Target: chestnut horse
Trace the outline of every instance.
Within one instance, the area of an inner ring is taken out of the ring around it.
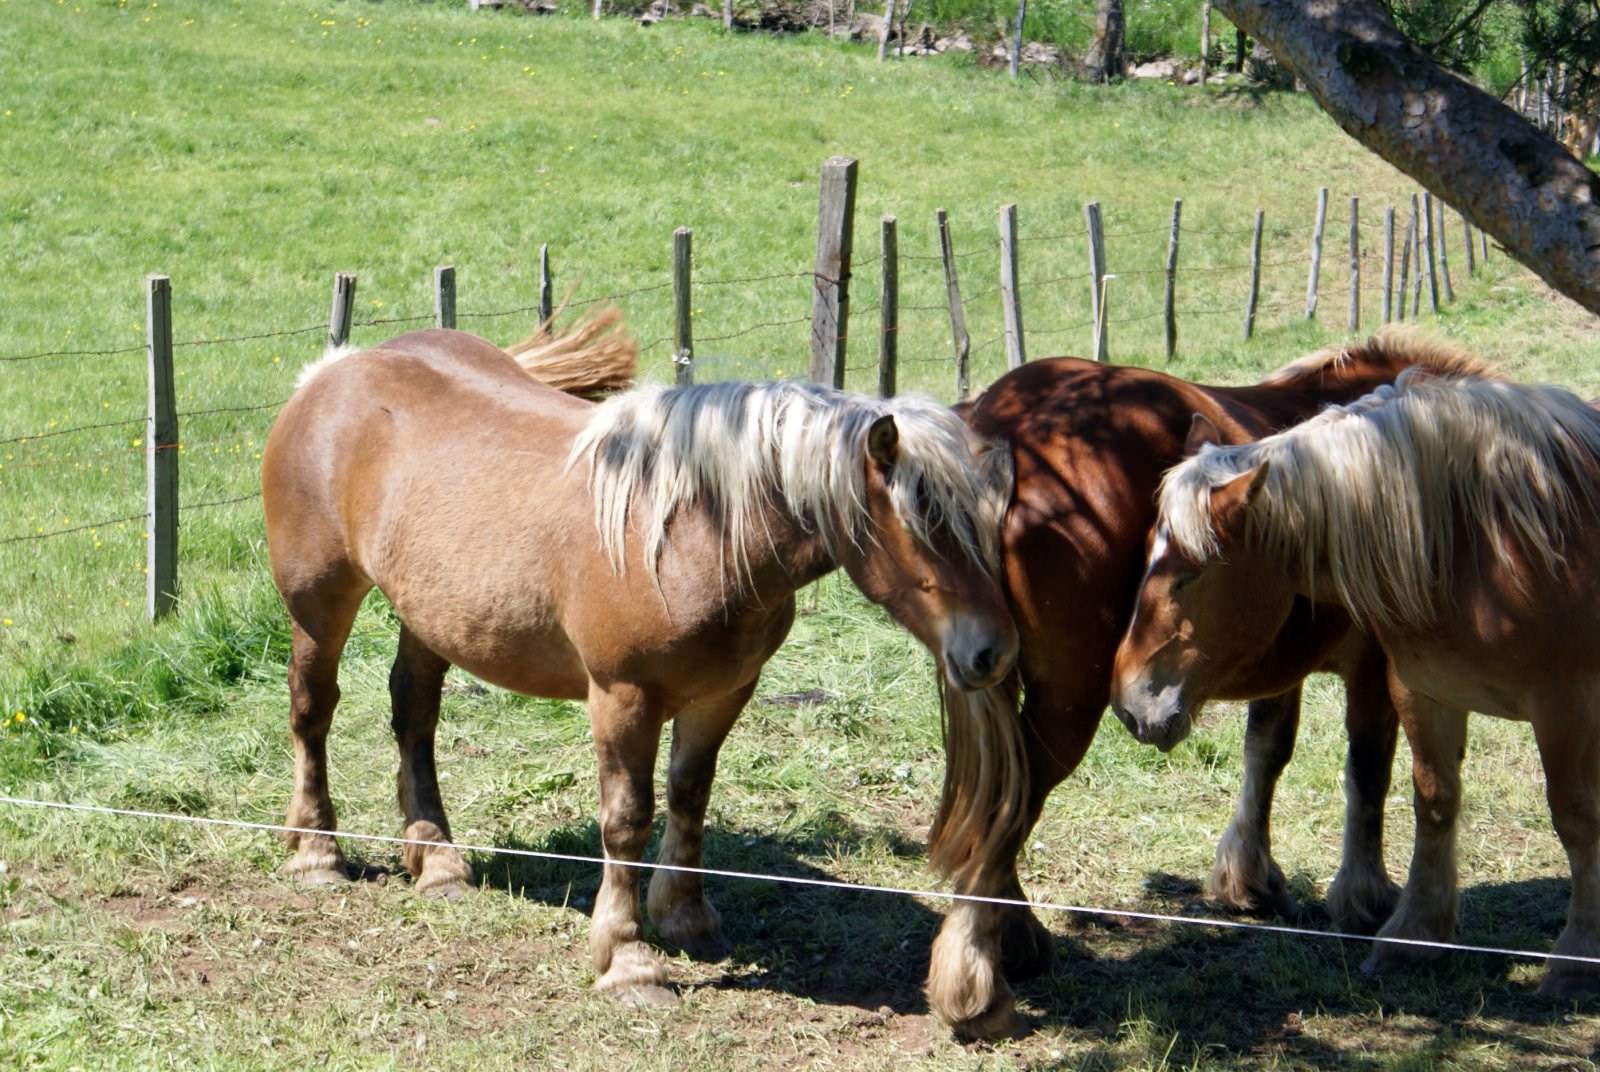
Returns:
[[[1118,714],[1139,739],[1168,749],[1187,733],[1195,711],[1214,691],[1219,668],[1260,655],[1298,599],[1337,603],[1374,634],[1389,656],[1392,676],[1417,702],[1401,707],[1414,757],[1416,840],[1407,886],[1381,937],[1446,941],[1453,935],[1457,906],[1455,839],[1468,710],[1530,722],[1542,757],[1549,808],[1573,873],[1569,917],[1553,953],[1570,958],[1600,956],[1600,535],[1600,414],[1566,391],[1487,380],[1406,375],[1397,384],[1255,444],[1206,448],[1171,472],[1163,483],[1157,532],[1133,621],[1116,655],[1113,701]],[[1595,965],[1553,958],[1540,991],[1559,996],[1600,983]],[[1438,951],[1380,942],[1365,967],[1369,970]]]
[[[496,346],[466,333],[429,329],[315,366],[276,420],[263,455],[263,490],[272,572],[293,621],[289,684],[296,781],[287,824],[329,832],[295,837],[289,871],[320,880],[344,876],[327,779],[325,743],[337,697],[337,662],[362,599],[375,585],[388,597],[402,624],[390,682],[405,836],[438,844],[405,849],[419,891],[454,895],[470,881],[470,867],[451,841],[435,773],[434,742],[443,678],[452,664],[501,687],[541,697],[587,699],[599,767],[601,835],[606,859],[589,938],[598,988],[639,1003],[672,1001],[661,961],[643,941],[637,868],[651,830],[654,762],[663,725],[674,723],[661,862],[699,867],[704,817],[718,749],[794,619],[794,591],[838,567],[937,657],[953,722],[965,722],[963,690],[982,690],[1011,671],[1018,640],[994,573],[994,537],[1009,475],[1004,451],[975,452],[969,430],[950,410],[915,398],[878,401],[799,383],[745,383],[633,390],[596,405],[541,385]],[[723,953],[719,921],[695,873],[658,870],[649,882],[648,911],[662,938],[698,957]]]
[[[1096,731],[1110,694],[1112,658],[1137,592],[1161,474],[1181,459],[1192,418],[1201,413],[1238,439],[1251,439],[1297,423],[1331,403],[1353,400],[1415,365],[1446,371],[1480,371],[1474,359],[1392,329],[1363,345],[1317,352],[1288,365],[1258,385],[1233,388],[1200,386],[1154,371],[1064,358],[1031,362],[997,380],[969,409],[966,419],[979,434],[1010,442],[1016,482],[1001,534],[1007,596],[1023,642],[1017,674],[1005,684],[1013,710],[1019,688],[1026,768],[1017,777],[975,779],[994,759],[975,759],[952,734],[946,792],[930,853],[934,864],[954,878],[957,891],[993,897],[1022,898],[1015,859],[1049,792],[1077,767]],[[1294,906],[1270,851],[1269,818],[1274,785],[1294,748],[1302,678],[1320,668],[1340,673],[1347,685],[1348,806],[1342,866],[1327,893],[1328,909],[1341,926],[1371,931],[1386,919],[1399,893],[1382,863],[1382,815],[1397,732],[1382,652],[1338,613],[1315,613],[1305,604],[1297,606],[1267,657],[1239,670],[1224,694],[1251,701],[1245,752],[1245,780],[1232,823],[1219,843],[1210,892],[1229,906],[1291,911]],[[1013,998],[1004,976],[1036,972],[1048,966],[1052,939],[1030,912],[1019,908],[961,902],[951,910],[935,944],[928,985],[930,1005],[962,1035],[1006,1034],[1014,1024]],[[993,824],[977,838],[967,814],[1017,814],[1016,824]]]

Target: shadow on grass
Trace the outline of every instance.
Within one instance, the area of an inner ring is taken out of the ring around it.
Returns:
[[[751,879],[707,877],[707,895],[722,915],[724,935],[732,947],[731,968],[706,985],[729,989],[780,991],[824,1003],[875,1009],[886,1007],[899,1014],[926,1012],[921,988],[926,975],[929,948],[942,914],[914,900],[889,894],[798,886]],[[863,829],[837,812],[780,836],[707,826],[705,849],[706,867],[837,882],[837,875],[806,862],[819,856],[864,854],[880,860],[885,853],[899,859],[921,860],[923,847],[891,829]],[[598,869],[590,864],[500,856],[474,859],[478,881],[516,896],[590,912],[599,883]],[[597,825],[591,820],[530,841],[511,836],[500,841],[507,848],[598,856],[602,849]],[[653,841],[645,859],[654,859],[658,846]]]
[[[1100,1041],[1094,1050],[1073,1059],[1087,1067],[1113,1068],[1168,1050],[1179,1062],[1279,1053],[1298,1063],[1390,1068],[1399,1045],[1425,1068],[1492,1045],[1530,1060],[1578,1056],[1528,1029],[1559,1026],[1573,1017],[1574,1006],[1541,1000],[1525,977],[1513,980],[1509,958],[1457,953],[1377,980],[1359,972],[1370,943],[1044,914],[1056,938],[1056,964],[1048,975],[1016,985],[1036,1028],[1063,1028]],[[915,1014],[928,1012],[922,992],[930,947],[943,911],[903,897],[868,892],[796,887],[754,880],[709,878],[707,892],[721,912],[734,966],[703,985],[736,990],[777,991],[828,1004]],[[806,860],[866,851],[920,861],[923,847],[890,830],[864,829],[835,814],[782,836],[708,827],[706,866],[828,880],[835,877]],[[1470,887],[1462,895],[1461,942],[1543,951],[1564,923],[1568,883],[1538,879]],[[501,856],[475,861],[480,881],[518,897],[589,911],[600,877],[593,865]],[[1141,909],[1199,916],[1215,915],[1193,879],[1163,874],[1152,876]],[[506,838],[508,848],[599,856],[599,830],[590,820],[533,840]],[[1309,1037],[1302,1016],[1344,1021],[1336,1042]],[[1308,898],[1297,924],[1328,928],[1324,906]],[[1128,1042],[1137,1034],[1149,1036],[1149,1049]],[[1297,893],[1312,886],[1305,876],[1295,876]]]
[[[1519,1060],[1590,1058],[1562,1046],[1558,1032],[1541,1037],[1530,1029],[1559,1027],[1573,1019],[1575,1005],[1538,998],[1534,982],[1511,978],[1513,958],[1457,952],[1375,980],[1359,972],[1371,943],[1126,921],[1091,922],[1078,918],[1049,921],[1074,950],[1092,944],[1098,956],[1061,963],[1052,975],[1021,986],[1018,992],[1038,1011],[1035,1026],[1061,1025],[1109,1040],[1085,1062],[1089,1067],[1117,1067],[1129,1058],[1116,1044],[1132,1032],[1145,1034],[1159,1053],[1175,1038],[1174,1062],[1226,1054],[1281,1055],[1296,1063],[1361,1068],[1393,1068],[1397,1049],[1407,1052],[1408,1067],[1431,1067],[1495,1047]],[[1568,884],[1552,878],[1478,886],[1463,891],[1460,942],[1541,951],[1549,948],[1564,923]],[[1215,918],[1217,912],[1197,895],[1162,896],[1160,884],[1140,909]],[[1343,1020],[1336,1040],[1309,1037],[1301,1017]],[[1307,904],[1298,925],[1328,927],[1324,906]]]

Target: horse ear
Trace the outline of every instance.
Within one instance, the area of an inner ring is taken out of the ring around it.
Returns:
[[[869,428],[867,439],[868,456],[881,467],[887,470],[894,465],[898,454],[898,430],[892,415],[886,414],[876,419]]]
[[[1185,457],[1197,454],[1204,445],[1219,445],[1223,442],[1220,430],[1206,415],[1197,412],[1193,415],[1184,447]]]
[[[1263,462],[1254,468],[1213,489],[1210,501],[1212,513],[1218,528],[1227,528],[1237,513],[1250,505],[1262,489],[1268,472],[1268,463]]]

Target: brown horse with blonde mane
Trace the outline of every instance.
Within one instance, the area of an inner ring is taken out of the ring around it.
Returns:
[[[1132,622],[1116,654],[1113,704],[1137,738],[1167,750],[1183,738],[1228,664],[1259,658],[1298,599],[1340,606],[1383,644],[1397,684],[1413,698],[1401,711],[1414,757],[1416,839],[1407,888],[1379,938],[1441,942],[1453,937],[1457,908],[1455,833],[1468,710],[1531,722],[1544,767],[1549,808],[1571,866],[1572,902],[1540,991],[1560,997],[1600,984],[1595,960],[1600,953],[1600,535],[1600,414],[1564,389],[1407,374],[1398,384],[1257,443],[1206,447],[1168,474],[1162,488],[1157,532]],[[1439,950],[1379,942],[1365,966],[1370,972]]]
[[[1062,358],[1029,363],[997,380],[966,414],[976,432],[1010,443],[1016,480],[1001,534],[1006,591],[1023,643],[1017,673],[973,711],[988,715],[984,734],[949,735],[946,788],[931,848],[932,860],[963,893],[1021,899],[1015,860],[1050,791],[1075,769],[1096,732],[1110,695],[1112,658],[1129,617],[1143,568],[1161,473],[1182,459],[1190,425],[1198,413],[1242,441],[1299,423],[1329,404],[1354,400],[1413,366],[1452,372],[1483,371],[1471,357],[1393,330],[1362,345],[1326,350],[1299,359],[1255,386],[1209,388],[1154,371]],[[1389,783],[1397,729],[1382,651],[1340,612],[1317,612],[1298,602],[1263,658],[1238,666],[1217,695],[1251,700],[1245,751],[1245,780],[1232,822],[1218,845],[1211,895],[1231,907],[1291,912],[1294,906],[1270,849],[1269,822],[1274,785],[1294,749],[1303,677],[1322,668],[1341,674],[1347,686],[1347,818],[1342,865],[1327,894],[1328,909],[1340,926],[1371,932],[1387,918],[1399,895],[1382,862],[1382,809]],[[1025,909],[968,902],[953,907],[935,944],[928,985],[930,1005],[962,1035],[1006,1034],[1015,1027],[1014,999],[1006,981],[1047,967],[1053,945],[1048,931]]]
[[[452,664],[501,687],[542,697],[586,699],[597,753],[605,866],[590,929],[596,987],[640,1003],[672,1001],[663,964],[642,939],[638,869],[651,828],[654,766],[662,727],[673,724],[662,863],[692,868],[701,865],[703,822],[719,747],[794,620],[794,591],[838,567],[936,656],[952,721],[967,722],[965,694],[1001,680],[1013,665],[1018,640],[995,576],[995,534],[1008,476],[1005,451],[983,452],[960,419],[942,406],[914,399],[879,401],[794,382],[635,389],[594,405],[536,382],[541,368],[564,360],[575,393],[596,385],[575,349],[547,339],[526,370],[495,345],[461,332],[431,329],[315,365],[280,414],[264,450],[263,489],[272,572],[293,621],[289,684],[296,781],[287,824],[328,833],[295,835],[288,870],[314,880],[344,878],[325,761],[340,654],[364,595],[378,586],[402,622],[390,683],[405,836],[429,843],[404,849],[418,891],[450,895],[464,890],[472,872],[451,840],[435,772],[434,742],[443,678]],[[697,873],[658,869],[649,881],[648,912],[664,940],[700,958],[724,953],[720,925]]]

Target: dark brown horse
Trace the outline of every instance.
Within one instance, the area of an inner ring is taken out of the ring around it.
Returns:
[[[975,431],[1011,444],[1016,482],[1001,536],[1006,588],[1023,646],[1011,694],[1020,689],[1026,774],[977,784],[973,773],[996,766],[952,734],[946,792],[930,851],[935,865],[953,877],[958,892],[1020,899],[1015,859],[1049,792],[1077,767],[1096,731],[1109,698],[1113,654],[1128,621],[1144,565],[1161,474],[1182,459],[1191,422],[1202,414],[1235,441],[1253,439],[1302,421],[1328,405],[1359,397],[1416,364],[1448,371],[1478,371],[1472,359],[1399,333],[1389,333],[1360,346],[1323,351],[1292,363],[1255,387],[1203,387],[1154,371],[1063,358],[1031,362],[997,380],[966,415]],[[1399,893],[1381,863],[1382,807],[1388,787],[1397,730],[1382,651],[1340,613],[1313,614],[1305,601],[1297,604],[1267,657],[1239,668],[1217,695],[1251,701],[1245,750],[1245,782],[1232,823],[1220,842],[1211,883],[1213,896],[1234,907],[1288,910],[1293,906],[1270,851],[1269,816],[1275,782],[1293,752],[1303,677],[1321,668],[1339,673],[1347,685],[1347,818],[1342,865],[1327,895],[1329,911],[1342,927],[1372,930],[1388,916]],[[1039,971],[1049,962],[1050,934],[1026,910],[963,902],[952,909],[934,947],[928,986],[931,1007],[965,1035],[992,1035],[1010,1031],[1016,1014],[1004,975]],[[976,827],[972,815],[1017,814],[1021,821]]]
[[[504,688],[545,697],[586,698],[597,751],[605,867],[589,938],[598,988],[641,1003],[670,1000],[664,967],[642,938],[638,869],[654,811],[653,773],[662,727],[673,723],[663,863],[699,867],[704,817],[719,747],[793,621],[795,590],[837,568],[928,647],[940,664],[951,718],[963,722],[964,689],[981,693],[1011,670],[1018,641],[995,576],[995,535],[1008,474],[1005,451],[976,452],[968,428],[945,407],[912,399],[879,401],[794,382],[638,389],[593,405],[540,384],[494,344],[461,332],[421,331],[312,367],[276,421],[263,454],[263,495],[273,575],[293,622],[289,685],[296,782],[287,824],[328,833],[295,836],[290,871],[324,881],[344,877],[328,783],[326,740],[338,698],[337,663],[359,606],[373,586],[384,591],[402,623],[390,684],[406,836],[435,844],[404,852],[418,889],[449,895],[465,889],[471,870],[451,841],[435,773],[434,738],[445,671],[453,664]],[[648,911],[664,939],[700,957],[723,951],[719,922],[696,873],[659,870],[649,882]],[[560,345],[539,350],[546,365],[560,356]]]

